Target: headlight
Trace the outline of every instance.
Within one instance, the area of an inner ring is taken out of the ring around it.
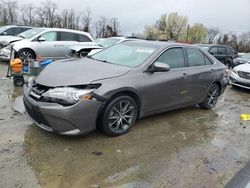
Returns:
[[[45,100],[52,102],[56,102],[60,104],[69,105],[75,104],[76,103],[83,99],[87,100],[92,99],[92,94],[95,89],[80,89],[72,87],[60,87],[58,88],[50,89],[42,95]]]

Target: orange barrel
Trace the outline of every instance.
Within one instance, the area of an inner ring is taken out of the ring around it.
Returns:
[[[21,59],[17,58],[10,61],[10,63],[11,71],[15,73],[19,73],[22,72],[23,67],[23,63],[22,63]]]

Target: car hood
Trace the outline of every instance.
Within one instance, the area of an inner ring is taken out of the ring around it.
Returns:
[[[239,65],[235,67],[236,72],[237,71],[241,71],[248,72],[250,73],[250,63],[246,63],[246,64]]]
[[[250,61],[250,59],[241,57],[237,57],[239,58],[234,59],[234,61],[239,62],[246,63]]]
[[[35,81],[39,84],[50,87],[68,86],[79,85],[89,84],[93,82],[102,80],[121,76],[129,72],[133,68],[123,66],[106,63],[94,60],[87,58],[78,59],[54,62],[47,66],[37,77]]]
[[[18,41],[23,40],[23,38],[15,36],[0,36],[0,44],[5,45],[9,45],[10,43]]]

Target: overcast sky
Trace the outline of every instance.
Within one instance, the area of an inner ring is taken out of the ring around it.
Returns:
[[[143,32],[145,25],[154,23],[162,14],[172,12],[177,12],[181,15],[188,16],[190,25],[198,22],[203,24],[208,27],[217,27],[224,32],[229,32],[231,31],[239,33],[250,31],[250,0],[125,0],[64,0],[53,0],[58,6],[60,10],[67,8],[68,9],[74,8],[77,11],[84,10],[87,6],[91,9],[93,21],[97,19],[101,16],[110,17],[117,17],[120,22],[122,34],[129,35],[132,33],[136,33]],[[33,3],[33,0],[19,0],[20,3]],[[39,5],[39,0],[37,0],[35,5]]]

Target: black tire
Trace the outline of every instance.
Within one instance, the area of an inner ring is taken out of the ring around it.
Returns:
[[[26,49],[22,49],[19,51],[18,52],[16,57],[22,60],[23,64],[24,62],[25,64],[26,60],[35,59],[36,58],[35,54],[32,50]]]
[[[109,102],[107,104],[103,111],[99,120],[99,129],[109,136],[118,136],[126,134],[129,130],[134,124],[137,118],[137,105],[134,99],[129,96],[120,96],[113,99]]]
[[[81,58],[86,57],[90,51],[91,50],[85,49],[87,50],[80,50],[78,53],[78,57]]]
[[[208,91],[208,92],[204,100],[201,104],[199,104],[200,107],[206,109],[212,109],[216,104],[220,94],[220,89],[218,85],[219,84],[214,83],[210,88]]]
[[[13,84],[16,86],[23,86],[25,82],[24,78],[22,77],[24,76],[15,76],[13,79]]]

